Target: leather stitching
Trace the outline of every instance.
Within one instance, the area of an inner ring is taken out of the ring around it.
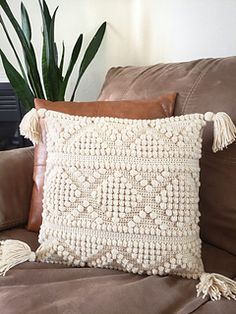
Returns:
[[[197,77],[193,84],[191,89],[190,90],[189,94],[187,96],[182,108],[181,113],[182,115],[185,114],[185,111],[191,97],[194,93],[198,87],[201,81],[212,67],[215,65],[213,64],[209,64],[208,67],[205,68],[205,70],[201,71],[199,75]]]

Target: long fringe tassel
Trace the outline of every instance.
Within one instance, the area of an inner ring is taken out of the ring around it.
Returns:
[[[236,282],[222,275],[213,273],[203,273],[200,277],[200,283],[196,286],[197,292],[197,297],[201,294],[203,294],[202,298],[204,298],[208,295],[210,296],[211,300],[215,301],[221,299],[221,297],[225,297],[227,299],[232,299],[236,300]]]
[[[0,276],[5,276],[8,270],[9,270],[15,266],[24,262],[29,261],[35,261],[36,256],[34,252],[32,252],[29,246],[25,243],[21,241],[15,240],[6,240],[0,242]]]
[[[20,125],[20,131],[21,135],[31,140],[34,144],[38,144],[41,140],[41,130],[39,120],[39,115],[36,109],[31,109],[23,118]]]
[[[223,112],[219,112],[215,114],[211,112],[207,112],[204,116],[205,120],[208,121],[213,121],[214,125],[214,137],[213,144],[212,148],[213,152],[218,152],[216,151],[222,150],[235,141],[236,137],[236,128],[229,115]]]

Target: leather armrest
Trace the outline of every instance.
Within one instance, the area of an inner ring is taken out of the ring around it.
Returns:
[[[33,156],[34,147],[22,148],[0,152],[0,230],[2,230],[24,224],[27,222],[32,190]]]

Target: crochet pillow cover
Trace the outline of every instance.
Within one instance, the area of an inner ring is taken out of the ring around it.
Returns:
[[[152,120],[137,120],[114,118],[72,116],[65,114],[41,109],[37,111],[34,108],[22,122],[20,131],[35,141],[40,141],[39,117],[44,120],[47,132],[47,157],[43,205],[43,220],[39,235],[40,246],[35,255],[21,242],[8,240],[2,243],[2,275],[18,262],[12,256],[7,259],[9,252],[17,251],[18,257],[21,251],[25,260],[35,260],[52,263],[61,263],[70,266],[111,268],[140,274],[157,275],[171,274],[201,280],[197,287],[198,294],[209,295],[214,301],[222,296],[235,298],[236,288],[235,282],[221,275],[204,273],[201,255],[201,243],[198,224],[200,215],[198,207],[199,197],[199,158],[201,157],[202,133],[206,120],[214,121],[214,151],[222,149],[235,139],[236,130],[228,115],[224,113],[191,114],[183,116]]]
[[[52,102],[47,100],[35,99],[35,109],[46,109],[61,112],[72,115],[87,116],[96,117],[103,116],[136,119],[154,119],[158,118],[169,117],[173,115],[174,107],[175,105],[176,93],[171,93],[158,97],[157,99],[149,100],[150,99],[142,100],[133,100],[111,101],[79,102],[68,102],[62,101]],[[34,153],[33,187],[27,229],[30,231],[38,232],[42,221],[42,203],[43,195],[44,175],[46,167],[46,160],[47,156],[45,140],[43,138],[45,134],[43,123],[42,123],[41,128],[42,138],[42,142],[38,143],[35,148]]]

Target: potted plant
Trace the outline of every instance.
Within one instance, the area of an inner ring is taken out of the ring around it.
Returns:
[[[83,34],[79,35],[75,43],[71,56],[69,64],[66,70],[64,64],[65,50],[65,46],[63,42],[62,52],[59,59],[57,45],[54,38],[55,30],[55,22],[58,6],[51,16],[49,9],[45,0],[38,0],[42,18],[43,32],[43,40],[41,66],[42,71],[42,75],[40,75],[36,58],[35,50],[31,40],[32,34],[30,18],[26,8],[21,1],[21,26],[14,16],[6,0],[0,0],[0,5],[11,23],[20,41],[23,50],[24,62],[20,59],[15,48],[3,19],[0,14],[0,23],[17,60],[19,67],[19,71],[10,63],[7,57],[0,48],[1,59],[7,76],[13,88],[24,106],[28,110],[33,107],[34,98],[41,98],[53,101],[65,100],[65,95],[69,80],[77,62],[79,57],[83,41]],[[99,28],[89,44],[81,60],[78,72],[78,76],[71,95],[70,100],[73,101],[79,84],[82,77],[89,65],[94,58],[101,44],[106,28],[106,21]]]

